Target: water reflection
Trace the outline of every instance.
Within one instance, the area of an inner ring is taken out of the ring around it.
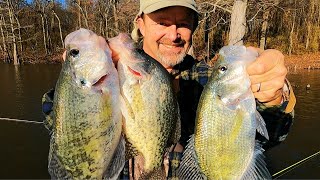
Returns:
[[[41,111],[41,99],[43,94],[48,90],[54,86],[59,74],[60,68],[61,70],[61,65],[30,65],[14,66],[10,64],[0,64],[0,80],[1,84],[0,93],[0,98],[2,103],[0,103],[0,117],[4,117],[22,119],[27,119],[35,121],[42,121],[43,119]]]
[[[314,70],[297,70],[295,67],[288,77],[293,86],[297,101],[295,112],[295,120],[286,141],[266,152],[268,159],[268,167],[272,175],[273,174],[319,151],[320,145],[318,138],[319,136],[320,123],[319,119],[320,115],[320,71]],[[0,64],[0,97],[1,101],[0,106],[0,117],[5,117],[38,121],[42,121],[41,104],[42,95],[48,90],[54,86],[58,77],[62,65],[31,65],[15,66],[7,64]],[[2,143],[0,150],[0,161],[5,163],[0,168],[0,178],[49,178],[47,171],[47,159],[49,144],[49,138],[47,130],[41,124],[21,123],[5,121],[0,121],[0,140]],[[302,165],[296,169],[281,177],[285,179],[292,178],[298,179],[309,178],[320,178],[320,156]],[[305,88],[310,83],[310,90]]]
[[[320,123],[319,119],[320,115],[320,75],[320,71],[314,70],[309,71],[307,70],[298,70],[295,72],[290,72],[288,78],[292,84],[297,99],[297,103],[295,109],[295,121],[285,142],[273,148],[269,151],[267,153],[270,169],[273,173],[277,172],[309,156],[319,151],[320,149],[320,144],[318,138],[320,135],[319,128],[320,130]],[[305,163],[281,177],[279,177],[285,179],[300,178],[320,178],[320,168],[319,164],[320,156]],[[306,88],[309,83],[310,88]]]

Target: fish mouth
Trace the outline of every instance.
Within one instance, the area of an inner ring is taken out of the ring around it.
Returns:
[[[99,77],[101,78],[97,80],[99,81],[97,81],[91,85],[94,87],[97,87],[101,85],[105,80],[107,78],[108,74],[103,75],[102,77]]]

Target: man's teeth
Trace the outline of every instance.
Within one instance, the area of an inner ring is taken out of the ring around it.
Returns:
[[[163,44],[164,46],[168,48],[173,48],[177,46],[167,45]]]

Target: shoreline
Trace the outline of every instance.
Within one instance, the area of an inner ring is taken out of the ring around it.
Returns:
[[[288,69],[308,69],[313,70],[320,69],[320,52],[314,52],[316,53],[312,53],[297,55],[290,55],[292,56],[284,55],[285,59],[284,61],[285,65]],[[61,64],[63,61],[61,53],[56,54],[44,56],[40,56],[36,57],[31,55],[31,56],[24,57],[21,61],[22,63],[20,64]],[[3,57],[2,56],[0,59],[2,59],[0,63],[13,63],[5,61]]]
[[[292,56],[285,55],[285,65],[288,69],[306,69],[313,70],[320,69],[320,52],[315,52],[317,53],[311,53],[299,55],[290,55]]]

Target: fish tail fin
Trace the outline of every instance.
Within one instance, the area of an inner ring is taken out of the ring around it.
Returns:
[[[272,179],[272,177],[268,170],[266,166],[266,162],[264,160],[265,157],[263,153],[264,151],[261,144],[257,142],[256,141],[254,153],[252,160],[252,161],[249,166],[243,177],[240,179]]]
[[[118,145],[111,161],[111,163],[108,168],[104,174],[104,179],[118,179],[119,176],[121,172],[122,171],[125,164],[125,141],[123,137],[121,137]]]
[[[194,144],[195,144],[194,140],[194,136],[193,134],[189,140],[189,141],[183,154],[182,161],[181,159],[180,165],[177,172],[178,176],[179,179],[186,180],[191,179],[202,180],[207,179],[205,175],[202,172],[200,168],[197,160],[197,156],[195,150]]]

